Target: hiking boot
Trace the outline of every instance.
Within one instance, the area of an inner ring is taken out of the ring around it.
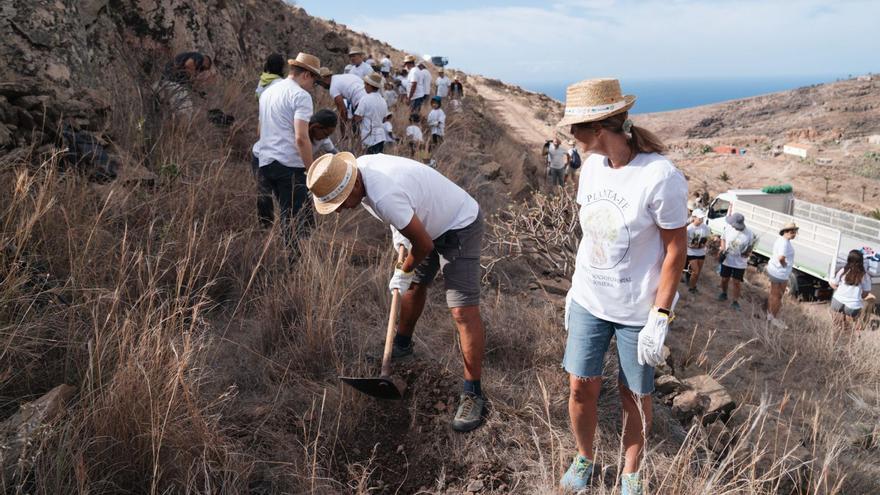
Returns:
[[[698,289],[695,287],[691,287],[693,288],[689,288],[688,291],[691,294],[696,294],[698,293]]]
[[[411,357],[414,351],[414,345],[411,341],[410,345],[406,346],[398,345],[397,343],[393,343],[392,350],[392,356],[391,356],[393,360],[399,360]]]
[[[588,488],[593,469],[593,462],[579,454],[574,459],[572,463],[560,481],[560,488],[567,491],[578,492]]]
[[[621,495],[643,495],[643,484],[638,473],[631,473],[621,475]]]
[[[741,305],[737,302],[739,301],[733,301],[731,304],[731,308],[736,311],[740,311],[741,309]]]
[[[717,296],[717,300],[720,301],[726,301],[728,298],[728,296],[726,292],[722,292]]]
[[[465,392],[460,397],[460,404],[451,425],[453,429],[458,432],[468,432],[475,429],[481,425],[483,421],[483,415],[486,401],[484,397],[477,396],[476,394]]]

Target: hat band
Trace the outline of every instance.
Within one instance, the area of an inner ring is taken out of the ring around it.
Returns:
[[[343,192],[350,182],[351,178],[353,174],[354,167],[349,164],[348,165],[346,173],[341,183],[334,189],[327,194],[318,198],[319,201],[323,203],[329,202],[335,199]]]
[[[585,116],[614,111],[624,108],[627,104],[626,100],[621,100],[621,101],[610,104],[594,106],[587,106],[565,107],[565,116]]]

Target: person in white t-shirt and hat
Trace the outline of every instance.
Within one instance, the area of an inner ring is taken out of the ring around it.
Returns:
[[[634,125],[627,114],[637,97],[623,94],[617,79],[591,79],[568,86],[564,116],[559,126],[568,127],[581,150],[590,154],[582,167],[576,199],[582,231],[571,288],[566,299],[565,326],[568,332],[563,365],[569,376],[569,412],[578,452],[561,481],[562,489],[578,491],[588,488],[593,468],[593,444],[598,418],[597,408],[605,358],[612,337],[616,337],[619,362],[618,384],[624,419],[622,439],[624,458],[621,475],[622,495],[641,495],[645,492],[639,472],[646,434],[651,430],[654,367],[664,362],[663,347],[673,312],[681,270],[686,258],[687,182],[683,174],[663,153],[665,146],[652,132]]]
[[[793,268],[795,253],[792,242],[796,237],[800,228],[794,223],[790,222],[779,231],[779,235],[774,244],[772,254],[766,266],[766,270],[770,283],[770,292],[768,298],[768,306],[767,319],[770,324],[779,329],[786,329],[787,325],[777,317],[782,306],[782,299],[789,281]]]
[[[436,96],[437,96],[443,99],[446,99],[449,93],[449,89],[451,84],[451,80],[445,75],[445,70],[442,68],[438,70],[438,76],[435,81],[436,91]]]
[[[302,211],[308,195],[305,182],[307,170],[312,162],[313,154],[309,132],[310,121],[313,115],[313,101],[310,92],[320,74],[320,60],[312,55],[300,52],[296,58],[289,61],[290,73],[287,78],[266,88],[259,100],[259,127],[260,139],[253,149],[258,158],[258,188],[260,196],[273,195],[280,204],[282,225],[285,237],[292,248],[291,256],[295,258],[299,251],[299,239],[307,235],[311,223],[309,211]],[[273,219],[272,202],[258,203],[258,213],[263,225],[271,224]],[[291,226],[296,221],[295,231]]]
[[[380,91],[384,84],[384,80],[379,73],[373,73],[363,78],[366,95],[361,101],[355,113],[354,121],[359,125],[362,144],[365,149],[365,154],[371,154],[382,153],[384,149],[385,133],[383,122],[388,112],[387,104]]]
[[[366,77],[374,72],[371,66],[364,61],[364,53],[362,49],[358,48],[351,48],[349,54],[350,64],[345,67],[344,72],[348,74],[352,74],[360,78]]]
[[[689,293],[696,294],[698,291],[697,285],[705,262],[708,241],[711,235],[711,231],[704,221],[707,217],[707,212],[702,209],[696,209],[692,211],[692,221],[687,227],[687,236],[686,279],[689,289]]]
[[[336,107],[338,115],[341,121],[340,133],[343,137],[346,135],[347,125],[353,117],[355,112],[361,101],[366,94],[363,77],[352,74],[341,74],[333,75],[329,68],[321,67],[320,78],[316,83],[317,85],[327,89],[330,96],[333,100]]]
[[[389,285],[390,291],[399,290],[403,297],[392,356],[396,360],[413,355],[412,334],[426,302],[427,289],[438,273],[442,271],[447,303],[458,331],[464,363],[464,385],[459,406],[451,425],[454,430],[463,432],[473,430],[481,424],[486,401],[481,390],[481,370],[485,346],[483,325],[480,314],[481,271],[480,262],[483,222],[478,203],[466,192],[440,173],[411,159],[383,154],[367,155],[356,158],[348,152],[319,158],[310,170],[307,183],[313,195],[315,207],[319,214],[341,213],[361,205],[372,215],[391,227],[394,248],[403,245],[409,251],[404,261],[395,267]]]
[[[741,213],[735,212],[726,217],[727,224],[724,228],[721,238],[719,256],[721,283],[721,291],[717,299],[721,301],[728,301],[728,287],[731,286],[730,299],[732,308],[737,311],[741,309],[739,302],[742,284],[754,243],[754,235],[746,226],[744,217]]]
[[[415,56],[407,55],[404,60],[404,65],[407,71],[407,80],[408,90],[407,97],[410,103],[411,113],[420,113],[421,107],[426,95],[422,75],[422,70],[416,66]]]

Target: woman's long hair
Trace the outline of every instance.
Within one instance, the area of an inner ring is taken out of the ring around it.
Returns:
[[[865,275],[864,260],[862,253],[858,250],[851,250],[848,255],[847,262],[844,269],[844,280],[847,285],[856,286],[861,283]]]
[[[635,153],[662,153],[666,151],[666,146],[655,134],[648,130],[638,126],[632,125],[627,140],[630,147]],[[622,112],[599,121],[580,124],[575,124],[576,126],[591,127],[601,127],[616,133],[625,134],[624,125],[628,118],[628,112]]]

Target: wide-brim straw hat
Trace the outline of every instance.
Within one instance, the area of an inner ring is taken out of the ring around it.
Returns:
[[[799,230],[799,226],[795,223],[793,222],[789,222],[779,231],[779,235],[784,235],[785,232],[790,231],[797,231]]]
[[[745,220],[744,216],[740,213],[734,213],[726,217],[726,222],[730,225],[735,229],[741,231],[745,229]]]
[[[348,53],[349,56],[359,54],[364,54],[364,52],[361,48],[355,47],[351,47]]]
[[[622,94],[618,80],[609,78],[584,80],[567,87],[564,116],[557,126],[561,127],[581,123],[593,122],[628,111],[635,104],[636,96]]]
[[[377,89],[382,89],[384,86],[384,78],[379,74],[374,72],[369,74],[363,78],[364,82]]]
[[[324,77],[332,76],[332,72],[329,68],[325,67],[321,67],[319,71],[319,76],[323,78]]]
[[[320,76],[321,72],[321,64],[319,58],[307,53],[300,52],[295,59],[288,60],[288,65],[295,66],[302,68],[311,72],[317,76]]]
[[[404,57],[404,64],[409,63],[415,63],[415,57],[411,55],[408,55]]]
[[[348,152],[341,152],[334,154],[325,154],[313,162],[307,173],[307,187],[311,191],[316,211],[320,214],[325,215],[336,211],[339,207],[349,196],[354,188],[358,175],[357,161],[354,155]]]

